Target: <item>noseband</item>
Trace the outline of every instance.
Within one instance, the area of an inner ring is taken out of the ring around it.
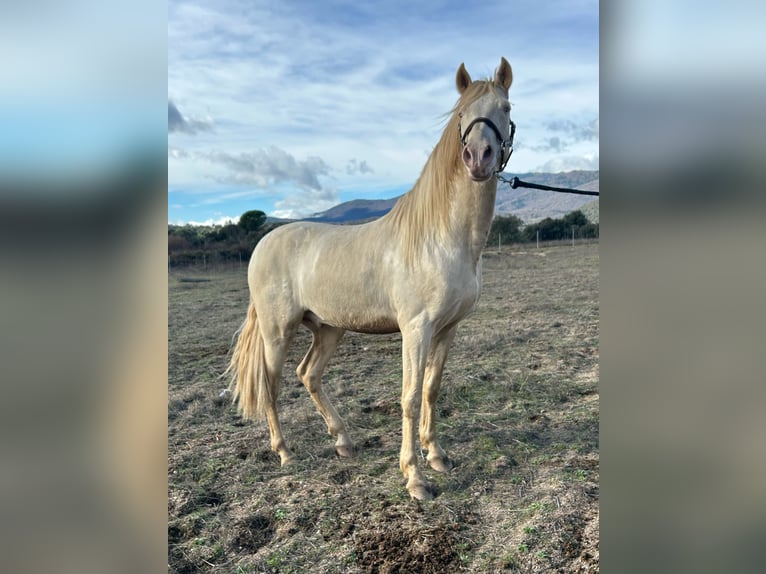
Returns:
[[[502,152],[498,168],[495,173],[499,173],[503,171],[513,152],[513,143],[516,127],[514,122],[509,118],[510,131],[508,140],[504,140],[500,131],[491,119],[484,117],[478,117],[469,123],[464,133],[462,131],[461,122],[458,123],[460,142],[464,148],[466,144],[466,138],[475,124],[480,123],[485,123],[495,134],[500,145]],[[462,111],[458,116],[462,119]]]

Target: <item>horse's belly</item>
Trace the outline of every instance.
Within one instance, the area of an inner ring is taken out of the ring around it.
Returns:
[[[350,325],[343,328],[360,333],[369,334],[386,334],[395,333],[400,331],[399,325],[395,322],[384,318],[378,321],[372,321],[367,323],[356,325]]]
[[[386,334],[400,331],[398,323],[394,317],[380,312],[374,308],[354,310],[348,308],[342,309],[323,309],[319,307],[308,312],[316,323],[329,325],[351,331],[368,334]]]

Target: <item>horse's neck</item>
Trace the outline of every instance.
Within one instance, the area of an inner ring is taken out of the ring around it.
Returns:
[[[445,166],[444,160],[434,155],[444,143],[443,139],[437,146],[412,190],[400,199],[389,213],[370,225],[380,237],[394,236],[400,241],[405,259],[408,264],[415,264],[428,241],[436,241],[442,248],[476,267],[486,240],[493,214],[497,183],[494,178],[480,184],[470,180],[457,159],[452,166]]]
[[[474,266],[477,264],[485,245],[493,217],[497,186],[497,181],[494,177],[483,183],[475,183],[464,177],[455,182],[455,188],[451,196],[451,220],[454,237],[458,244],[467,248]]]

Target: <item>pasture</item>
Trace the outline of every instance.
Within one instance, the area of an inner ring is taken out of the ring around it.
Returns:
[[[325,373],[325,388],[347,425],[357,449],[354,459],[338,459],[325,424],[294,371],[312,341],[309,331],[301,327],[290,348],[279,402],[283,431],[299,462],[281,469],[278,455],[270,451],[268,424],[242,421],[229,397],[218,397],[229,381],[220,377],[227,365],[232,338],[247,311],[248,293],[245,268],[227,271],[174,271],[169,278],[168,435],[168,560],[170,572],[282,573],[327,572],[431,573],[442,572],[598,572],[599,562],[599,425],[598,371],[599,344],[598,243],[492,249],[484,253],[484,287],[477,310],[460,324],[445,367],[437,424],[443,445],[457,466],[448,474],[433,472],[422,459],[419,466],[438,492],[434,501],[413,501],[406,492],[398,461],[401,438],[401,336],[347,333]]]

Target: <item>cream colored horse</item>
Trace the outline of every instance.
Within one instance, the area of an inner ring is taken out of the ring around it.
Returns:
[[[504,57],[492,80],[473,81],[462,63],[455,79],[460,96],[444,132],[430,156],[416,184],[387,215],[364,225],[346,226],[299,222],[282,226],[265,236],[254,250],[248,269],[250,303],[246,320],[241,327],[228,371],[232,373],[233,395],[244,418],[267,417],[273,450],[279,454],[283,466],[295,459],[287,447],[279,423],[276,404],[287,348],[301,323],[313,333],[313,343],[296,371],[336,440],[336,453],[344,457],[353,455],[353,445],[344,423],[322,388],[321,375],[346,330],[377,334],[401,331],[403,370],[401,401],[403,416],[400,464],[411,497],[428,500],[433,494],[416,461],[416,426],[419,416],[419,438],[431,468],[444,473],[453,466],[437,439],[434,421],[443,368],[458,323],[476,306],[481,290],[481,256],[493,215],[497,183],[495,175],[511,154],[509,88],[512,81],[512,69]]]

